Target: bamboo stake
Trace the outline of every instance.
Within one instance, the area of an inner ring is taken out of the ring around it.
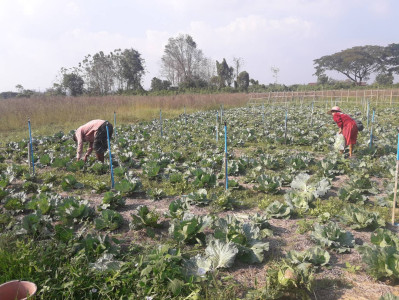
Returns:
[[[357,89],[355,94],[356,102],[356,106],[358,103],[358,93]]]
[[[391,88],[390,99],[390,106],[392,106],[392,97],[393,93]]]

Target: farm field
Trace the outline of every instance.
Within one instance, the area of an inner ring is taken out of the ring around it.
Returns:
[[[334,144],[337,127],[323,105],[312,108],[311,102],[291,106],[275,105],[230,108],[223,111],[206,110],[184,114],[181,110],[176,116],[117,126],[111,145],[115,185],[112,189],[109,160],[104,164],[97,163],[92,155],[87,163],[74,161],[76,150],[71,131],[33,137],[35,175],[29,171],[27,139],[10,139],[0,147],[0,283],[16,279],[27,280],[37,283],[39,299],[328,299],[395,299],[399,294],[399,246],[398,227],[390,225],[391,218],[399,121],[399,107],[377,107],[374,122],[367,122],[364,107],[348,103],[339,104],[342,109],[363,122],[365,128],[359,135],[353,159],[336,152]],[[228,190],[226,190],[225,140],[224,121],[226,125]],[[370,130],[374,138],[370,146]]]

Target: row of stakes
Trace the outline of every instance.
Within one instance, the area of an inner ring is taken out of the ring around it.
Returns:
[[[28,118],[29,139],[28,154],[28,161],[29,167],[33,175],[35,175],[35,163],[34,156],[33,143],[31,127],[31,122]],[[107,120],[106,124],[107,140],[110,163],[111,183],[111,188],[114,188],[115,183],[114,180],[114,174],[113,169],[112,156],[110,139],[109,128],[108,126],[109,124]],[[225,165],[225,189],[228,190],[228,179],[227,170],[228,172],[227,163],[227,125],[225,121],[224,125],[225,133],[225,153],[224,157]],[[162,120],[162,110],[160,110],[160,131],[161,137],[163,137]],[[115,135],[117,135],[116,126],[116,112],[114,112],[114,129]],[[186,110],[184,106],[185,116],[185,124],[187,124]],[[223,115],[223,111],[221,109],[221,115]]]
[[[28,120],[29,132],[29,138],[30,144],[28,149],[29,165],[32,166],[32,171],[34,175],[34,165],[34,159],[32,141],[31,127],[30,120]],[[112,185],[112,189],[114,186],[114,182],[112,162],[112,158],[110,145],[108,123],[106,127],[107,131],[108,145],[110,157],[110,162]],[[284,133],[285,141],[285,145],[287,142],[287,130],[288,112],[286,109],[285,114]],[[216,113],[216,127],[215,125],[216,133],[216,141],[218,141],[218,136],[219,110]],[[225,154],[226,158],[225,161],[227,161],[227,127],[225,121]],[[162,110],[160,110],[160,132],[162,138],[163,136],[163,131]],[[369,148],[373,147],[372,146],[373,140],[373,127],[371,124]],[[369,102],[367,102],[367,129],[369,126]],[[312,103],[311,116],[311,126],[313,123],[314,101]],[[117,135],[116,128],[116,112],[114,112],[114,129],[115,135]],[[223,105],[221,105],[220,111],[220,115],[221,123],[223,122]],[[264,124],[265,122],[264,105],[262,102],[262,118]],[[187,126],[186,108],[184,105],[184,111],[185,123]],[[373,109],[372,124],[374,123],[375,109]],[[226,181],[226,190],[228,185],[228,181]],[[227,171],[226,173],[226,179],[227,177]]]
[[[33,175],[35,174],[35,170],[34,155],[32,139],[31,126],[30,118],[28,121],[29,135],[28,160]],[[227,125],[224,121],[225,152],[224,150],[225,176],[225,190],[229,189],[228,188],[228,163],[227,140]],[[115,183],[114,178],[113,166],[110,140],[108,122],[106,124],[107,138],[109,154],[110,163],[111,183],[111,188],[114,188]],[[397,162],[396,166],[394,199],[393,208],[396,208],[396,203],[397,185],[399,169],[399,133],[398,135]],[[373,109],[372,119],[371,121],[370,138],[369,147],[371,148],[373,144],[373,127],[375,115],[375,109]],[[286,110],[285,114],[284,133],[285,143],[287,142],[288,110]],[[218,142],[218,138],[219,110],[216,113],[216,142]],[[163,133],[162,110],[160,110],[160,131],[161,137],[163,137]],[[114,129],[115,135],[117,135],[116,126],[116,112],[114,112]],[[367,103],[367,128],[369,125],[369,103]],[[220,122],[223,123],[223,104],[220,110]],[[264,110],[264,106],[262,103],[262,118],[264,124],[265,122]],[[185,124],[187,124],[186,107],[184,107],[184,112]],[[314,104],[312,101],[312,114],[311,123],[313,123]],[[394,219],[395,209],[393,209],[392,216],[392,224],[394,224]]]

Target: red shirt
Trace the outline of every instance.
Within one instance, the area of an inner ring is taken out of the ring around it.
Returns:
[[[338,112],[333,115],[333,120],[337,123],[338,127],[339,127],[342,129],[350,124],[353,125],[353,123],[356,124],[356,122],[348,116],[348,115],[341,112]]]

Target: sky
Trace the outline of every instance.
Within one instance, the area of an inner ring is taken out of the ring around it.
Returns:
[[[160,72],[161,58],[169,38],[184,34],[190,34],[206,57],[220,61],[224,59],[233,67],[233,58],[241,58],[243,62],[242,70],[247,71],[252,78],[264,84],[275,83],[272,68],[278,68],[277,82],[285,85],[304,84],[317,81],[312,60],[356,46],[373,45],[385,46],[399,42],[399,1],[393,0],[165,0],[0,0],[0,91],[16,91],[16,85],[20,84],[26,89],[44,91],[55,83],[62,67],[67,68],[77,67],[85,56],[102,51],[107,54],[116,49],[136,49],[145,61],[146,72],[143,82],[144,88],[149,89],[152,77],[162,78]],[[344,79],[337,72],[326,74],[336,79]]]

